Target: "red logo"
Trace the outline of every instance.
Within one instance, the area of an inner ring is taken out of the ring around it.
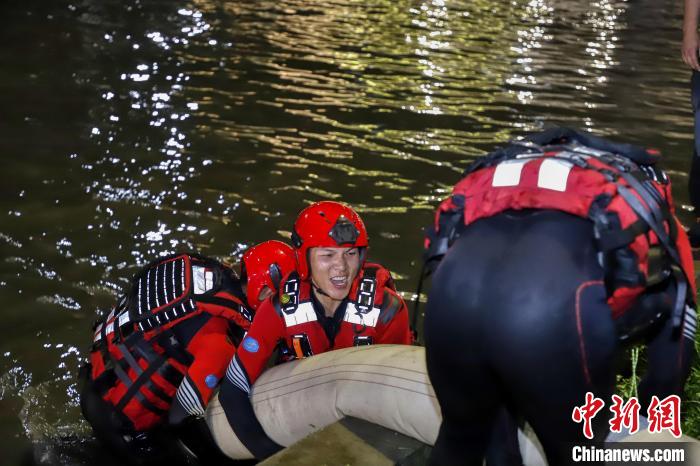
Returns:
[[[597,413],[603,408],[605,404],[603,400],[595,397],[592,392],[586,392],[586,403],[580,407],[575,407],[572,413],[572,417],[573,421],[579,423],[583,422],[583,432],[586,438],[591,439],[593,438],[591,422]]]
[[[623,406],[623,399],[617,395],[612,395],[613,405],[610,407],[610,411],[613,412],[613,418],[609,421],[610,431],[618,433],[622,431],[622,427],[628,428],[629,434],[635,434],[639,429],[639,415],[640,405],[637,399],[633,397],[626,403]]]
[[[680,421],[680,413],[681,401],[678,395],[670,395],[660,401],[657,396],[653,396],[647,412],[649,422],[648,433],[659,433],[667,429],[675,438],[681,437],[682,433]],[[609,422],[611,432],[619,433],[624,428],[628,430],[629,434],[633,434],[639,431],[639,415],[641,406],[636,397],[632,397],[625,404],[623,399],[617,395],[612,395],[613,404],[609,408],[613,415]],[[583,423],[583,435],[589,439],[593,439],[592,424],[593,418],[601,411],[605,404],[603,400],[595,397],[591,392],[587,392],[585,402],[582,406],[575,406],[572,413],[572,420],[577,423]]]
[[[647,412],[649,420],[649,432],[654,433],[666,430],[670,431],[675,438],[679,438],[682,433],[680,423],[680,406],[681,402],[679,396],[675,395],[671,395],[660,401],[657,396],[653,396]]]

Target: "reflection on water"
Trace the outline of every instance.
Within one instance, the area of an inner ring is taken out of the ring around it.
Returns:
[[[4,302],[0,363],[0,426],[13,447],[0,447],[0,455],[17,464],[34,441],[34,457],[61,464],[92,464],[96,455],[83,441],[86,430],[77,406],[75,375],[89,343],[89,326],[98,310],[108,309],[135,269],[158,254],[190,249],[224,258],[235,258],[254,241],[287,236],[295,214],[305,204],[322,198],[346,200],[362,211],[372,238],[372,255],[393,269],[404,297],[412,297],[420,257],[421,227],[470,159],[515,136],[551,123],[566,124],[660,148],[666,153],[678,204],[683,207],[691,136],[686,72],[678,58],[680,2],[625,1],[517,0],[511,2],[426,0],[400,1],[377,0],[220,2],[197,0],[187,2],[62,0],[50,2],[9,0],[0,7],[4,21],[0,36],[3,174],[0,186],[0,294]]]

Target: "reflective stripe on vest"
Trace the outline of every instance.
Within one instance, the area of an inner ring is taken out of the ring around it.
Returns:
[[[312,302],[304,302],[297,306],[293,313],[289,314],[285,312],[283,314],[284,316],[285,326],[289,328],[294,326],[318,320]]]
[[[381,309],[374,306],[369,312],[360,312],[354,302],[349,302],[346,309],[345,315],[343,320],[352,324],[363,325],[369,327],[376,327]]]

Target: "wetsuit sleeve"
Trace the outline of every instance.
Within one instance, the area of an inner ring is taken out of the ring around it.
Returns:
[[[411,344],[413,338],[409,327],[408,310],[405,302],[397,293],[390,289],[385,288],[382,301],[380,308],[379,321],[377,327],[377,344]]]
[[[219,400],[223,408],[229,424],[236,435],[251,453],[258,459],[264,459],[283,448],[268,437],[256,417],[251,403],[250,396],[251,387],[263,370],[269,358],[274,351],[278,341],[284,334],[284,326],[280,316],[278,316],[272,301],[268,300],[259,307],[249,332],[243,340],[236,354],[231,360],[219,393]]]
[[[218,317],[212,317],[201,328],[190,341],[186,349],[193,357],[193,361],[178,388],[169,415],[169,424],[178,424],[189,416],[202,416],[215,388],[224,375],[228,364],[235,352],[235,347],[229,336],[229,320]]]

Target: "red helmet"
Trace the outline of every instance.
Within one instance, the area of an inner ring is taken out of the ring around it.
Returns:
[[[310,248],[319,247],[353,247],[364,248],[368,246],[368,236],[363,222],[357,213],[347,205],[331,201],[320,201],[309,206],[301,211],[296,220],[292,234],[292,243],[295,249],[297,262],[297,271],[302,280],[307,279],[309,275],[308,252]]]
[[[286,243],[275,240],[270,240],[251,247],[244,254],[242,258],[241,270],[242,280],[247,282],[247,289],[246,296],[249,305],[255,310],[261,302],[257,299],[263,287],[267,286],[277,292],[281,279],[296,268],[296,263],[293,249]]]

